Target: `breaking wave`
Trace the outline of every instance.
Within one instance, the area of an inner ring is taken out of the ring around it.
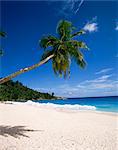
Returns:
[[[94,106],[89,105],[85,105],[73,104],[75,105],[68,104],[60,105],[60,104],[46,103],[42,103],[34,102],[30,100],[24,103],[29,105],[43,107],[44,106],[48,108],[52,107],[55,108],[60,108],[62,109],[66,108],[64,109],[78,110],[96,110],[96,107]]]

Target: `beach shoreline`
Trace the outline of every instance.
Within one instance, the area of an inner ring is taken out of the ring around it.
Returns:
[[[59,109],[48,107],[50,108],[44,107],[37,107],[32,105],[24,104],[15,104],[17,103],[10,104],[0,103],[0,146],[1,144],[0,150],[7,150],[5,149],[12,150],[51,150],[113,150],[117,149],[118,122],[118,118],[117,113],[105,112],[93,111],[89,110],[83,111],[84,110],[77,111],[73,111],[66,109]]]
[[[109,115],[113,115],[117,116],[118,114],[118,112],[104,111],[98,110],[94,110],[80,109],[72,109],[67,107],[63,107],[63,104],[62,106],[61,104],[62,107],[55,107],[52,105],[57,105],[59,104],[54,104],[50,105],[50,104],[45,105],[44,103],[44,105],[40,103],[32,102],[34,101],[29,100],[29,103],[28,101],[24,102],[20,102],[8,101],[0,102],[0,104],[5,104],[18,105],[16,104],[20,105],[24,105],[37,107],[47,109],[53,109],[57,111],[60,111],[71,112],[69,113],[73,112],[77,113],[78,112],[88,112],[102,114]],[[84,106],[86,106],[85,104]],[[90,106],[89,104],[88,106]]]

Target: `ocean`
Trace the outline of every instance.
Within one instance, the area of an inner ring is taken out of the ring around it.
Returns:
[[[96,98],[71,98],[63,100],[62,99],[56,100],[37,100],[29,101],[26,103],[32,104],[36,104],[42,106],[49,106],[59,108],[67,108],[73,110],[92,110],[108,112],[118,112],[118,97],[98,97]]]

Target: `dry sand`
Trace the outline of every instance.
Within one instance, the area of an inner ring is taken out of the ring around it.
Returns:
[[[37,107],[26,104],[22,105],[10,104],[4,104],[0,103],[0,150],[118,150],[117,139],[118,125],[117,123],[118,119],[116,114],[92,112],[90,111],[79,111],[75,112],[58,110],[53,108]]]

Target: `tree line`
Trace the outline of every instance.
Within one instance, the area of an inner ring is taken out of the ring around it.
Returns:
[[[0,101],[19,101],[23,102],[28,100],[32,100],[47,99],[57,99],[56,95],[55,97],[53,92],[52,94],[46,93],[42,93],[35,90],[31,89],[26,86],[24,86],[21,82],[17,81],[13,81],[11,80],[9,81],[4,83],[0,85]]]

